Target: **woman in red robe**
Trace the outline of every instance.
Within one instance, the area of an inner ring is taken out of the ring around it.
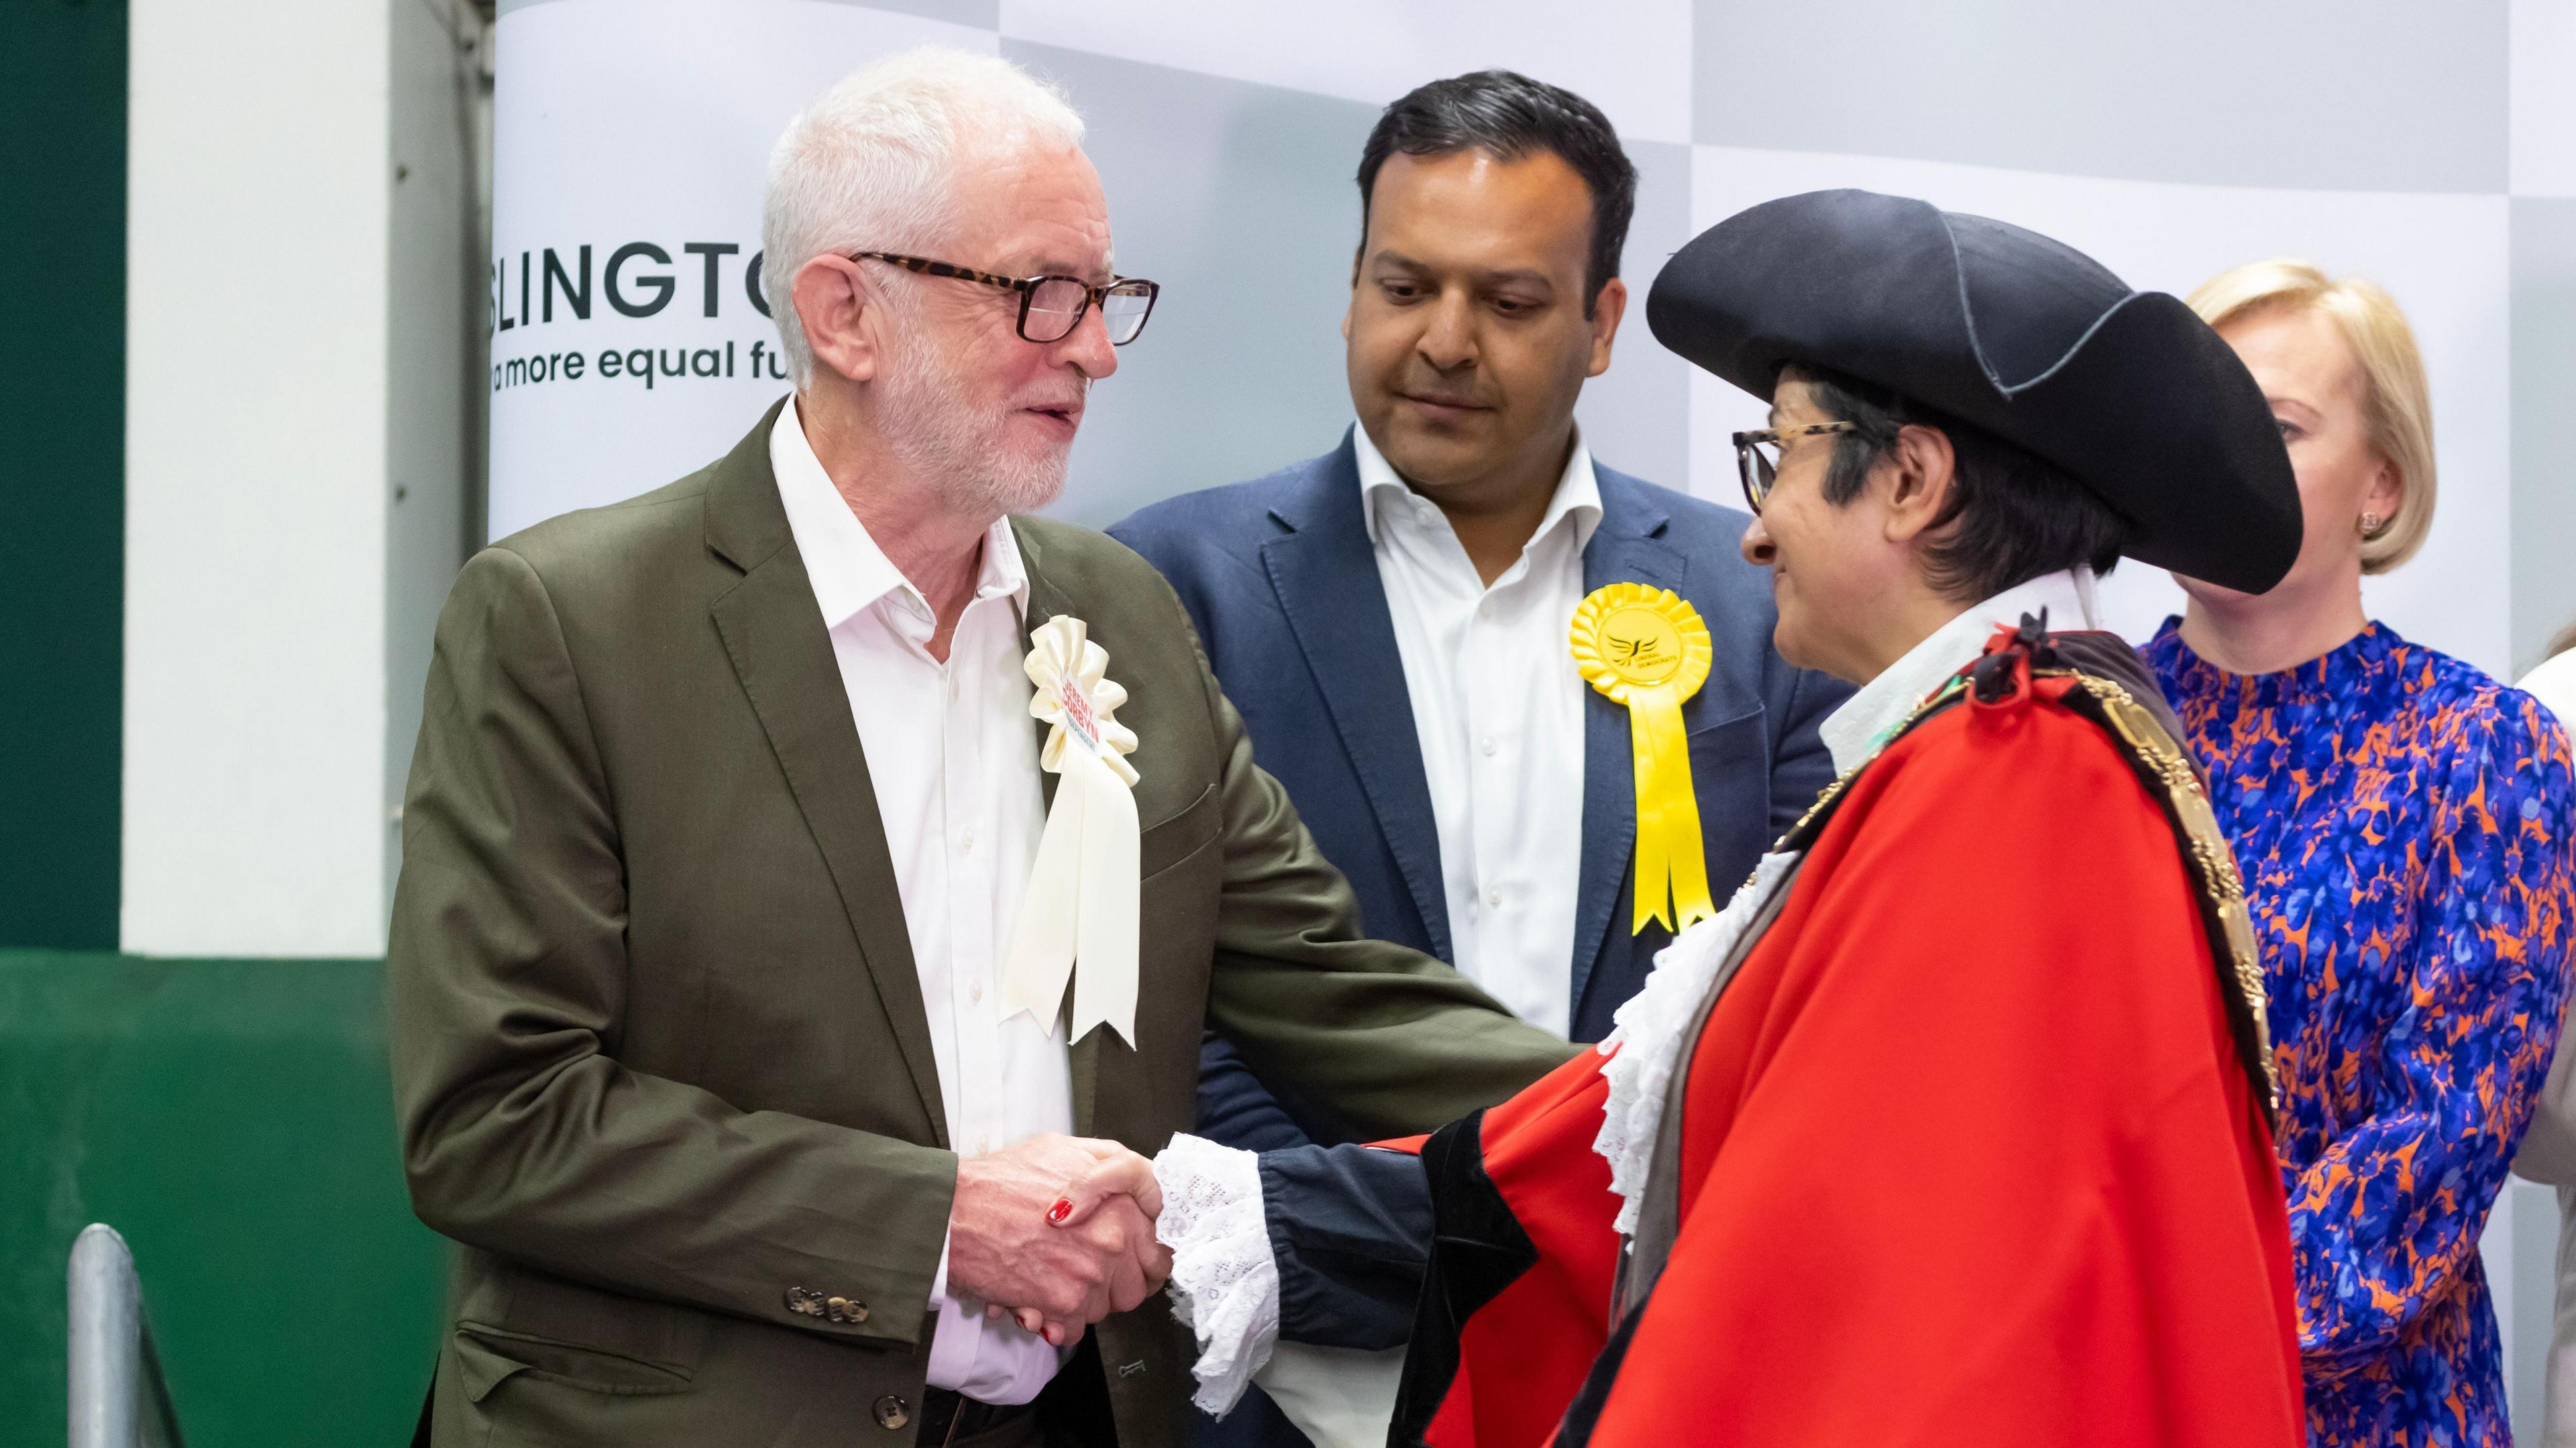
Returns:
[[[1277,1336],[1329,1345],[1383,1346],[1389,1307],[1415,1285],[1392,1441],[1478,1448],[1641,1444],[2198,1445],[2293,1448],[2302,1414],[2287,1223],[2268,1123],[2272,1086],[2259,974],[2234,865],[2153,681],[2117,637],[2096,631],[2092,579],[2122,554],[2259,592],[2296,554],[2300,519],[2286,458],[2261,395],[2229,349],[2172,297],[2135,293],[2085,256],[2019,228],[1867,192],[1824,192],[1753,207],[1692,242],[1658,276],[1647,316],[1665,345],[1772,403],[1771,428],[1737,436],[1752,522],[1745,552],[1774,570],[1781,654],[1863,686],[1823,727],[1843,776],[1719,915],[1678,936],[1605,1043],[1507,1102],[1397,1149],[1313,1148],[1258,1160],[1181,1137],[1155,1168],[1176,1296],[1202,1338],[1202,1402],[1224,1397]],[[1149,1186],[1106,1174],[1075,1192],[1076,1218],[1101,1191]]]

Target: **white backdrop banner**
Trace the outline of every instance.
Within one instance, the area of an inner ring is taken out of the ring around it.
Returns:
[[[1576,26],[1543,0],[1406,0],[1406,4],[1224,7],[1162,0],[502,0],[497,52],[490,530],[496,538],[558,512],[637,495],[721,456],[789,384],[758,286],[760,201],[770,145],[798,108],[871,59],[927,41],[1005,56],[1065,88],[1107,189],[1120,269],[1164,283],[1153,326],[1094,396],[1057,514],[1097,526],[1172,493],[1254,477],[1333,446],[1351,417],[1337,327],[1347,302],[1359,147],[1380,106],[1423,80],[1499,64],[1584,91],[1612,117],[1642,174],[1623,275],[1641,297],[1664,259],[1699,230],[1760,199],[1841,184],[1916,195],[2063,236],[2140,286],[2182,293],[2229,264],[2285,253],[2380,280],[2413,317],[2431,370],[2442,485],[2437,525],[2417,561],[2365,587],[2367,606],[2406,635],[2499,673],[2509,666],[2509,198],[2465,173],[2454,190],[2376,150],[2302,162],[2239,146],[2150,145],[2115,107],[2063,117],[2093,173],[2072,175],[1918,152],[1919,119],[1898,106],[1874,116],[1884,154],[1835,154],[1726,143],[1768,113],[1740,114],[1741,57],[1717,29],[1765,26],[1760,7],[1644,0]],[[1761,408],[1655,345],[1633,306],[1609,372],[1585,386],[1580,418],[1592,451],[1608,465],[1736,505],[1730,434]],[[2162,572],[2130,566],[2109,582],[2109,623],[2141,639],[2181,602]],[[2386,190],[2323,189],[2307,177],[2386,171]],[[1975,132],[1995,105],[1961,91],[1947,119]],[[2020,128],[2003,126],[1967,149],[2017,157]],[[2206,47],[2183,25],[2158,42],[2202,66]]]
[[[488,285],[492,388],[489,533],[497,539],[559,512],[629,498],[721,456],[790,385],[759,283],[761,198],[769,148],[798,109],[842,77],[881,55],[931,41],[993,53],[995,32],[820,0],[555,0],[509,9],[496,34],[494,258]]]

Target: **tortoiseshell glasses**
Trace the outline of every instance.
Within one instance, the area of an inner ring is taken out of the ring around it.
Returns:
[[[1017,334],[1040,345],[1059,341],[1072,333],[1092,305],[1098,305],[1111,342],[1118,346],[1133,341],[1143,329],[1159,293],[1157,282],[1123,277],[1097,287],[1073,276],[1048,275],[1015,279],[935,260],[871,250],[848,254],[852,260],[873,258],[923,275],[964,280],[1018,293]]]
[[[1738,453],[1740,478],[1750,510],[1758,515],[1776,477],[1777,454],[1787,440],[1797,437],[1853,431],[1857,425],[1847,420],[1779,429],[1766,429],[1732,433],[1732,439]]]

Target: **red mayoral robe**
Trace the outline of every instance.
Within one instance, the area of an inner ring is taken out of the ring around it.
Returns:
[[[1395,1421],[1395,1440],[1452,1448],[1665,1448],[1676,1444],[2296,1448],[2304,1442],[2291,1246],[2268,1122],[2270,1066],[2240,888],[2162,701],[2125,646],[2102,635],[2047,635],[2009,632],[1783,841],[1806,852],[1720,973],[1696,1041],[1684,1043],[1644,1208],[1671,1225],[1623,1250],[1608,1162],[1594,1150],[1608,1089],[1589,1051],[1510,1101],[1434,1134],[1421,1148],[1439,1225]]]

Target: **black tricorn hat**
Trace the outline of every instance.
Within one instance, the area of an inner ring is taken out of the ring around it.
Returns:
[[[1697,237],[1673,256],[1652,285],[1645,312],[1656,339],[1691,362],[1767,401],[1783,364],[1816,365],[1874,383],[1988,432],[2062,468],[2112,506],[2134,529],[2124,552],[2140,561],[2245,592],[2263,592],[2285,576],[2301,549],[2302,519],[2294,475],[2265,397],[2234,351],[2181,301],[2164,293],[2136,292],[2091,258],[2057,241],[2009,224],[1857,189],[1785,197],[1743,210]]]

